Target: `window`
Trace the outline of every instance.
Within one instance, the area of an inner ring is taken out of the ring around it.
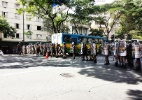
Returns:
[[[7,34],[3,34],[3,37],[6,38],[9,36]]]
[[[37,39],[41,39],[42,37],[42,35],[41,34],[37,34]]]
[[[63,36],[64,41],[63,39],[63,41],[67,43],[70,43],[71,41],[71,36]]]
[[[99,43],[99,41],[97,38],[95,39],[94,40],[95,43]]]
[[[83,37],[80,37],[79,35],[78,40],[79,43],[83,42]]]
[[[37,30],[41,30],[41,26],[37,26]]]
[[[98,39],[99,44],[102,44],[103,42],[103,40],[102,39]]]
[[[8,17],[8,12],[2,12],[2,16],[6,18]]]
[[[20,5],[16,3],[15,6],[16,10],[17,9],[21,6]]]
[[[27,24],[27,30],[30,30],[31,29],[29,24]]]
[[[71,41],[75,43],[76,45],[77,41],[77,38],[71,38]]]
[[[16,22],[15,26],[18,30],[19,28],[19,24],[17,23]]]
[[[8,2],[2,1],[2,6],[5,8],[7,8],[8,4]]]
[[[16,33],[16,38],[19,38],[19,33]]]
[[[15,19],[20,19],[20,14],[19,16],[16,12],[15,14]]]
[[[87,43],[87,38],[85,36],[82,40],[83,43]]]

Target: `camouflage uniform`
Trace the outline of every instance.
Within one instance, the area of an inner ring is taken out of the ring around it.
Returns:
[[[109,65],[110,64],[109,61],[109,51],[110,47],[109,47],[108,43],[105,43],[103,47],[105,58],[105,65]]]
[[[70,48],[71,52],[73,55],[73,59],[75,59],[75,43],[73,41],[72,44]]]
[[[113,47],[114,53],[115,66],[118,66],[119,62],[119,49],[118,51],[119,47],[119,43],[117,42],[114,43],[114,49]]]
[[[140,48],[141,50],[140,45],[138,42],[135,42],[133,46],[134,53],[135,57],[134,64],[134,69],[136,70],[140,70],[141,68],[141,64],[140,59],[141,57],[140,52],[141,52]]]
[[[63,52],[63,58],[66,58],[66,43],[63,43],[62,54]]]
[[[120,66],[124,68],[128,67],[127,66],[126,61],[126,57],[127,53],[126,48],[127,44],[126,46],[126,41],[122,41],[119,43],[119,47],[120,59]]]
[[[92,60],[95,62],[93,63],[97,63],[97,58],[96,57],[97,53],[97,49],[96,51],[97,47],[95,43],[95,42],[94,42],[90,44],[90,48]]]

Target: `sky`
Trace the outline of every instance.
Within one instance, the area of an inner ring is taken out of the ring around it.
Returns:
[[[103,4],[107,3],[111,3],[115,0],[95,0],[96,2],[96,4]]]

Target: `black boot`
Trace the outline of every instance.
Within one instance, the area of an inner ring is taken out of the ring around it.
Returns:
[[[95,58],[94,63],[97,63],[97,60]]]
[[[115,62],[115,66],[117,67],[118,66],[118,62]]]

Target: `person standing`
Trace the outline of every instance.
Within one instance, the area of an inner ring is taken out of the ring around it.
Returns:
[[[58,58],[58,54],[59,48],[58,42],[55,47],[56,57],[57,58]]]
[[[74,60],[75,58],[75,44],[76,43],[72,42],[71,47],[70,47],[73,58]]]
[[[17,46],[18,54],[21,55],[22,51],[22,46],[20,41],[19,44]]]
[[[109,61],[109,51],[110,47],[109,47],[108,43],[105,42],[103,47],[105,58],[105,64],[103,65],[109,65],[110,64]]]
[[[83,52],[84,44],[85,43],[81,42],[80,47],[80,54],[83,61],[84,59],[83,54],[84,56]]]
[[[85,61],[85,57],[87,57],[87,47],[85,43],[81,43],[81,49],[82,61]]]
[[[66,58],[66,43],[64,41],[62,50],[63,56],[63,58]]]
[[[141,70],[141,63],[140,59],[141,57],[140,52],[141,52],[140,48],[140,44],[137,42],[135,42],[134,45],[133,49],[134,49],[135,60],[133,61],[135,61],[134,64],[134,69],[137,70]]]
[[[126,59],[127,52],[126,49],[126,41],[122,40],[124,41],[120,41],[119,47],[120,57],[120,66],[124,68],[127,68]]]
[[[119,45],[118,41],[115,41],[114,46],[114,50],[113,48],[114,54],[115,67],[116,66],[120,65],[119,64],[119,51],[118,47],[119,49]]]
[[[51,57],[55,56],[54,55],[54,44],[52,42],[50,49],[51,47]]]
[[[40,44],[37,43],[36,47],[37,53],[36,55],[39,56],[40,54]]]
[[[132,43],[129,43],[126,49],[127,51],[127,55],[126,55],[128,66],[132,68],[133,66],[133,59],[132,54],[133,48],[132,47]]]
[[[96,51],[97,47],[95,43],[96,42],[93,42],[93,44],[92,42],[90,46],[91,54],[91,59],[95,62],[93,63],[97,63],[97,57],[96,59],[97,53],[97,49]]]

